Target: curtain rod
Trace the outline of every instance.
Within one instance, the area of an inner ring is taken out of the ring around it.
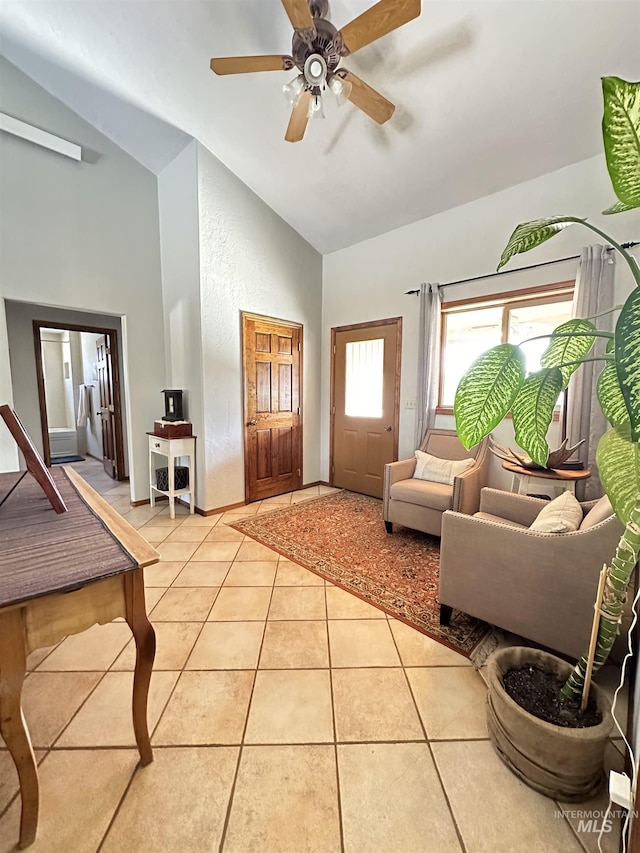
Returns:
[[[445,283],[440,285],[440,289],[489,278],[501,276],[564,262],[579,259],[581,255],[575,255],[553,260],[532,264],[527,266],[500,271]],[[640,241],[633,241],[621,244],[624,249],[633,248],[640,245]],[[412,295],[420,293],[420,289],[415,289],[405,292],[405,295]],[[614,247],[607,247],[606,251],[612,251]]]

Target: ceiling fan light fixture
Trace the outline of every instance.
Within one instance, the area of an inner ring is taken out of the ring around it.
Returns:
[[[308,115],[308,119],[317,118],[325,118],[325,117],[321,95],[314,95],[311,99],[309,104]]]
[[[305,80],[302,74],[300,74],[290,82],[283,85],[282,90],[287,101],[291,107],[295,107],[299,100],[305,88]]]
[[[337,105],[341,106],[345,104],[349,98],[352,88],[352,84],[336,74],[331,76],[328,86],[336,98]]]
[[[327,75],[327,65],[324,57],[317,53],[309,55],[304,64],[304,77],[310,86],[322,87],[325,83]]]

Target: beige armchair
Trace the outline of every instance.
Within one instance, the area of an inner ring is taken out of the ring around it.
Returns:
[[[385,464],[383,494],[383,516],[387,532],[391,534],[395,523],[436,536],[441,536],[442,514],[448,510],[471,514],[478,510],[481,489],[487,482],[489,459],[488,442],[487,438],[470,450],[463,446],[454,430],[429,429],[419,449],[439,458],[456,461],[472,457],[476,460],[473,467],[456,477],[452,486],[413,478],[416,464],[416,458]]]
[[[604,562],[610,562],[623,530],[607,498],[582,504],[584,516],[580,529],[570,533],[545,533],[530,531],[529,526],[546,503],[542,500],[484,487],[480,502],[480,511],[472,517],[456,512],[445,512],[442,527],[439,598],[441,607],[440,622],[448,626],[454,608],[573,658],[579,657],[588,645],[599,574]]]

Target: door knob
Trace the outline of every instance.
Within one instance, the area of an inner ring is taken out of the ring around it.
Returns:
[[[392,426],[388,426],[384,428],[386,432],[391,432],[392,430]]]
[[[253,426],[257,425],[257,420],[253,419],[248,422],[248,425]]]

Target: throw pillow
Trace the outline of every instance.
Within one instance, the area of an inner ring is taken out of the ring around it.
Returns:
[[[442,459],[431,455],[422,451],[415,451],[416,463],[415,471],[413,477],[418,479],[431,481],[432,482],[453,485],[454,478],[475,465],[475,460],[471,458],[455,461]]]
[[[544,506],[529,529],[537,532],[560,533],[577,531],[583,519],[583,511],[580,504],[571,492],[566,491]]]

